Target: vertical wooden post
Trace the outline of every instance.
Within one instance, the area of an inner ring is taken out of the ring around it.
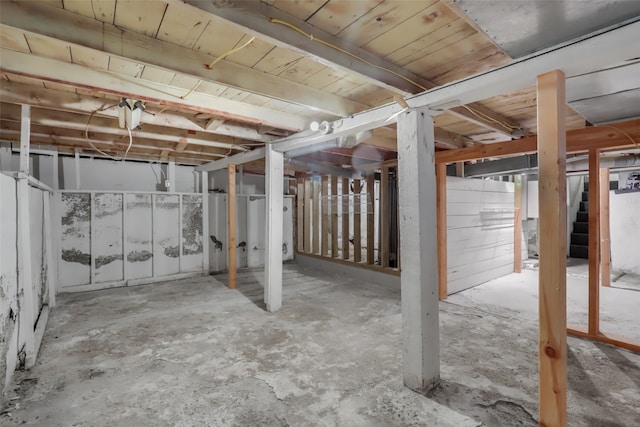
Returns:
[[[227,244],[228,250],[228,289],[236,289],[237,285],[237,273],[236,250],[237,243],[236,240],[236,195],[236,164],[230,164],[227,168],[228,175],[227,196],[227,202],[228,212],[227,216],[228,220],[228,227],[227,232],[228,240]]]
[[[347,178],[343,178],[342,181],[342,248],[342,258],[346,260],[350,259],[350,248],[349,235],[350,229],[349,224],[350,220],[349,205],[349,186],[350,180]]]
[[[313,238],[312,236],[313,250],[313,254],[319,254],[321,250],[320,242],[322,233],[320,215],[321,211],[320,202],[320,184],[319,180],[315,177],[312,178],[313,196],[312,206],[313,212],[312,230]]]
[[[459,177],[464,177],[464,162],[457,162],[455,163],[456,169],[456,176]]]
[[[297,207],[297,225],[296,229],[297,245],[297,249],[300,253],[304,251],[304,201],[305,194],[304,189],[304,180],[298,178],[297,183],[297,193],[296,197]]]
[[[366,239],[367,245],[366,260],[367,264],[371,265],[375,263],[375,214],[374,216],[375,208],[375,193],[374,189],[375,185],[375,177],[373,173],[371,173],[366,177],[367,199],[367,215],[366,219],[367,235]]]
[[[274,312],[280,309],[282,305],[282,271],[283,249],[283,224],[284,218],[283,214],[284,202],[283,192],[284,188],[284,154],[273,149],[273,145],[268,143],[266,153],[266,163],[265,167],[266,177],[266,221],[265,240],[266,244],[265,261],[265,276],[264,301],[269,312]]]
[[[601,285],[609,287],[611,283],[611,252],[610,229],[610,208],[609,210],[610,183],[609,168],[600,168],[600,238],[601,248]]]
[[[448,297],[447,246],[447,219],[446,178],[446,163],[440,163],[436,165],[436,198],[437,232],[438,271],[439,300],[444,300]]]
[[[381,171],[380,192],[380,213],[379,217],[380,223],[380,247],[379,245],[381,264],[382,267],[389,267],[390,231],[390,221],[389,196],[389,171],[388,167],[382,167]]]
[[[588,224],[589,236],[588,241],[589,275],[588,330],[589,334],[596,335],[599,333],[599,297],[600,275],[600,166],[600,151],[597,149],[589,149],[589,201]]]
[[[537,76],[537,90],[538,108],[537,112],[538,130],[540,250],[539,263],[539,425],[550,426],[567,426],[567,348],[566,325],[566,149],[566,136],[565,121],[566,111],[565,74],[559,70]]]
[[[410,110],[398,116],[398,157],[400,226],[402,251],[401,301],[403,349],[403,375],[405,385],[411,389],[424,391],[432,388],[438,383],[440,371],[439,344],[439,315],[437,259],[436,184],[434,157],[434,130],[432,117],[421,111]]]
[[[308,177],[304,179],[304,207],[303,205],[304,213],[304,253],[312,253],[311,230],[311,211],[312,189],[311,181]]]
[[[361,182],[358,178],[353,180],[354,186],[354,215],[353,219],[354,229],[354,262],[358,263],[361,262],[362,249],[361,246],[361,200],[360,196],[361,190]]]
[[[330,223],[329,200],[328,194],[329,192],[329,177],[325,175],[326,176],[322,176],[322,183],[321,206],[321,220],[322,224],[321,239],[321,256],[329,256]]]
[[[339,256],[338,222],[338,179],[336,176],[332,176],[331,179],[331,256],[335,258]]]
[[[514,273],[522,273],[522,194],[522,175],[515,175],[514,178]]]
[[[203,220],[203,270],[207,274],[210,268],[209,243],[210,242],[209,235],[210,235],[209,230],[209,172],[203,171],[200,178],[202,198]]]

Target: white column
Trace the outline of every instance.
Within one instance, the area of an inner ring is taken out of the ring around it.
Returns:
[[[74,162],[75,168],[75,178],[76,190],[80,190],[81,185],[80,184],[80,159],[79,152],[76,148],[75,153],[75,164]]]
[[[284,161],[283,154],[274,150],[269,143],[266,150],[265,184],[266,190],[266,240],[264,301],[269,312],[274,312],[280,309],[282,305],[282,263],[283,257],[282,253],[283,237],[283,177]]]
[[[29,188],[28,180],[29,170],[30,118],[30,106],[23,105],[21,113],[20,165],[20,176],[17,183],[17,198],[18,204],[17,208],[18,262],[18,291],[20,308],[19,315],[19,349],[24,345],[25,359],[25,367],[29,368],[34,365],[36,356],[34,327],[35,323],[35,318],[33,292],[31,274],[30,225]]]
[[[436,184],[434,154],[434,131],[432,117],[420,110],[410,110],[398,116],[398,141],[399,205],[401,241],[401,301],[403,340],[403,373],[405,386],[415,390],[428,390],[438,384],[440,371],[439,348],[439,315],[436,208]]]
[[[12,150],[11,143],[0,142],[0,171],[4,171],[6,172],[11,170],[11,162]]]
[[[167,190],[169,192],[176,192],[176,166],[174,161],[170,161],[168,164],[168,171],[167,175],[168,175],[167,179],[169,183]]]
[[[206,170],[200,173],[201,182],[200,186],[202,194],[202,205],[203,215],[202,213],[203,223],[202,227],[203,233],[203,271],[209,273],[209,248],[210,244],[209,231],[209,193],[208,189],[209,179],[209,174]]]

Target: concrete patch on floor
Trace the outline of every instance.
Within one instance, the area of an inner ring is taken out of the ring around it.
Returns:
[[[406,389],[402,383],[400,292],[399,287],[360,281],[340,275],[287,265],[284,274],[284,303],[282,311],[271,315],[262,309],[261,273],[254,271],[240,272],[237,292],[225,288],[225,276],[209,276],[145,286],[63,295],[51,317],[37,365],[30,371],[17,373],[14,386],[2,406],[1,425],[86,426],[298,425],[403,426],[537,425],[537,324],[479,301],[472,308],[450,303],[441,303],[441,385],[427,396]],[[573,338],[570,342],[570,425],[638,425],[640,411],[637,407],[640,356]]]

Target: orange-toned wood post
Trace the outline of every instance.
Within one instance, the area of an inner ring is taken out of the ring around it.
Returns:
[[[601,285],[609,287],[611,283],[611,252],[610,229],[610,210],[609,206],[610,184],[609,168],[600,168],[600,241],[601,245],[600,249],[601,253]]]
[[[297,179],[297,192],[296,199],[297,205],[296,216],[296,230],[297,246],[297,250],[301,252],[304,251],[304,179]]]
[[[437,237],[438,269],[439,295],[439,300],[445,300],[448,295],[447,270],[447,223],[446,178],[446,163],[438,163],[436,166],[436,189],[437,229]]]
[[[228,289],[236,289],[237,285],[237,274],[236,251],[237,244],[236,239],[236,164],[231,164],[227,166],[228,178],[227,194],[228,210],[228,281]]]
[[[375,263],[375,214],[375,193],[374,189],[375,185],[375,177],[373,173],[366,176],[367,202],[367,215],[366,219],[367,235],[366,240],[367,244],[366,253],[366,260],[367,264],[372,265]]]
[[[380,213],[379,217],[380,223],[380,245],[379,245],[381,265],[383,267],[389,267],[390,241],[390,224],[389,193],[389,167],[382,167],[381,171],[380,190]]]
[[[354,213],[353,217],[354,239],[354,262],[358,263],[361,262],[361,254],[362,250],[361,245],[361,200],[360,196],[361,190],[361,182],[358,178],[353,180],[354,188]]]
[[[588,240],[589,276],[588,322],[588,333],[596,336],[599,332],[599,304],[600,268],[600,170],[600,151],[592,148],[589,152],[589,203],[588,224],[589,236]]]
[[[338,179],[336,176],[332,176],[331,179],[331,255],[334,259],[339,256],[339,250],[338,227],[339,222],[338,219]]]
[[[558,427],[567,425],[567,359],[566,314],[566,135],[565,121],[566,111],[565,76],[562,71],[553,71],[537,77],[537,121],[538,135],[540,250],[539,259],[539,422],[541,426],[551,426]]]
[[[342,181],[342,249],[342,259],[348,260],[350,257],[349,227],[350,223],[349,200],[349,186],[350,180],[347,178],[343,178]]]
[[[328,194],[329,192],[329,177],[325,175],[326,176],[322,176],[321,203],[321,256],[329,256],[330,223],[329,200]]]
[[[515,175],[514,178],[514,273],[522,273],[522,216],[521,210],[522,208],[522,175]]]
[[[312,190],[312,186],[310,178],[306,177],[304,181],[304,245],[304,253],[311,253],[312,249],[311,240],[311,212]]]

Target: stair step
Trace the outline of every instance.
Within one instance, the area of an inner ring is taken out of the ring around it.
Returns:
[[[585,202],[581,201],[579,211],[588,212],[588,206],[589,206],[588,202]]]
[[[589,234],[585,233],[577,233],[575,232],[571,234],[571,244],[573,245],[577,245],[588,246],[589,242]]]
[[[585,180],[583,184],[583,190],[584,192],[588,192],[589,190],[589,184],[587,180]]]
[[[586,222],[574,222],[573,225],[573,232],[576,233],[580,233],[587,234],[588,232],[588,223]]]
[[[589,193],[587,192],[583,192],[582,195],[582,201],[586,201],[585,202],[589,200]]]
[[[588,212],[584,212],[578,211],[577,214],[576,221],[579,222],[588,222],[588,218],[589,216]]]
[[[572,245],[574,244],[570,245],[570,257],[575,258],[579,258],[588,259],[588,246],[578,245]]]

